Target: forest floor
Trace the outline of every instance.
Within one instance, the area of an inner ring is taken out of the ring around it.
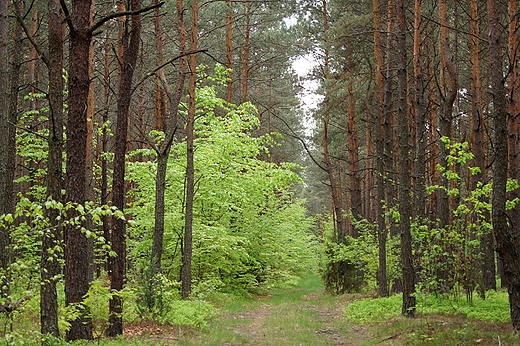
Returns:
[[[343,315],[344,307],[354,300],[368,297],[365,295],[352,295],[332,296],[325,292],[319,278],[312,277],[304,280],[295,288],[275,291],[268,295],[260,296],[253,299],[240,299],[226,302],[222,307],[220,312],[203,331],[176,327],[153,325],[128,326],[125,334],[143,337],[157,345],[177,345],[182,346],[203,345],[236,346],[240,345],[253,346],[332,345],[515,345],[520,345],[520,337],[512,333],[509,323],[494,323],[472,320],[459,315],[429,315],[410,320],[400,317],[382,322],[359,325],[348,322]]]

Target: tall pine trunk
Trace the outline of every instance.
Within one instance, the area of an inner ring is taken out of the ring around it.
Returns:
[[[66,148],[67,158],[65,182],[66,186],[65,201],[82,205],[85,201],[86,175],[87,120],[86,113],[90,85],[89,70],[89,52],[92,35],[90,31],[90,16],[92,4],[90,0],[73,0],[69,29],[69,71],[68,88],[69,92],[68,105],[67,136]],[[89,268],[88,241],[79,227],[69,224],[64,230],[64,242],[65,270],[64,268],[66,304],[70,305],[82,302],[90,286],[87,274]],[[79,311],[79,317],[71,321],[71,326],[67,333],[66,340],[87,339],[93,339],[92,323],[86,310]],[[78,216],[73,210],[70,216]]]
[[[414,23],[414,47],[413,51],[414,79],[415,125],[416,135],[415,133],[416,150],[414,166],[414,190],[415,216],[418,222],[423,222],[426,217],[426,152],[428,143],[427,140],[425,89],[423,69],[423,46],[421,30],[422,26],[421,13],[421,0],[415,0]]]
[[[504,84],[505,80],[503,76],[503,49],[498,16],[503,5],[492,0],[487,0],[488,12],[489,40],[491,89],[493,105],[493,118],[495,130],[494,137],[495,158],[493,167],[494,171],[493,179],[492,212],[493,230],[497,245],[497,250],[503,263],[504,279],[509,294],[510,310],[512,326],[516,331],[520,330],[520,245],[517,237],[512,236],[515,231],[508,222],[506,207],[506,196],[508,148],[507,123],[508,119],[507,98],[507,91]]]
[[[379,273],[378,277],[379,283],[379,296],[384,297],[389,296],[388,282],[387,277],[387,261],[386,246],[388,233],[384,217],[383,205],[385,192],[384,187],[384,165],[383,161],[384,153],[384,132],[383,128],[384,110],[384,81],[383,77],[384,65],[381,46],[380,31],[379,0],[373,0],[374,26],[374,55],[376,64],[375,79],[375,103],[373,127],[375,132],[375,167],[376,171],[375,175],[376,195],[376,213],[378,228],[378,243]]]
[[[136,67],[140,44],[141,28],[141,17],[138,13],[131,16],[131,25],[127,25],[123,40],[123,53],[117,107],[117,113],[114,155],[114,172],[113,181],[112,204],[120,210],[124,212],[125,204],[125,172],[129,110],[132,93],[131,94],[133,75]],[[109,258],[109,269],[111,277],[111,290],[115,293],[119,292],[124,288],[126,255],[126,220],[119,218],[114,218],[111,239],[112,251],[117,255]],[[110,299],[109,307],[110,311],[109,320],[110,325],[106,333],[109,337],[123,334],[122,316],[123,304],[121,296],[115,295]],[[141,0],[131,0],[131,11],[139,10],[141,6]]]
[[[397,0],[397,36],[398,58],[398,68],[397,72],[398,76],[398,124],[400,149],[399,152],[399,209],[400,219],[399,224],[401,236],[401,257],[403,285],[403,296],[402,313],[407,317],[414,317],[416,309],[415,284],[415,272],[413,262],[411,228],[410,222],[411,214],[410,187],[410,149],[409,145],[410,135],[408,116],[407,95],[407,66],[406,39],[406,11],[405,0]]]
[[[186,182],[185,228],[183,252],[182,271],[181,277],[182,281],[182,290],[181,294],[183,299],[188,298],[191,293],[192,277],[192,271],[191,266],[192,258],[193,208],[195,180],[194,155],[194,128],[196,105],[197,58],[197,54],[194,53],[189,56],[189,67],[190,71],[189,86],[189,96],[188,113],[186,123],[186,145],[187,149]],[[198,21],[199,9],[198,0],[193,0],[191,12],[192,16],[191,21],[192,21],[190,37],[190,50],[194,52],[198,46]]]
[[[49,45],[48,64],[49,86],[48,96],[49,104],[49,128],[47,169],[48,169],[46,185],[48,198],[58,202],[62,201],[63,176],[62,172],[63,156],[63,93],[64,81],[62,76],[63,64],[63,42],[62,15],[59,0],[49,0],[48,5]],[[61,270],[57,255],[54,250],[61,240],[61,228],[57,219],[60,210],[50,209],[46,212],[52,226],[42,235],[41,269],[40,308],[41,331],[43,335],[47,334],[59,338],[58,315],[58,302],[56,286],[57,277]]]

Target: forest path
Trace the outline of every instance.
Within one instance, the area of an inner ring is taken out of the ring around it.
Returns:
[[[327,345],[357,345],[365,343],[371,337],[367,329],[350,324],[343,319],[343,309],[353,299],[353,295],[333,296],[325,292],[319,278],[310,277],[300,281],[299,286],[289,289],[273,291],[270,295],[260,297],[253,300],[244,300],[233,302],[213,320],[205,331],[186,334],[177,340],[177,345],[220,345],[235,346],[239,345],[258,346]]]

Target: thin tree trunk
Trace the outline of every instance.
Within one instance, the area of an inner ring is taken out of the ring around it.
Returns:
[[[485,183],[485,166],[484,143],[483,137],[484,131],[484,124],[482,114],[483,109],[482,102],[483,102],[481,72],[480,49],[480,41],[479,37],[480,33],[478,18],[479,18],[478,4],[478,0],[470,0],[469,7],[470,20],[469,24],[470,32],[469,39],[470,41],[469,48],[471,63],[471,80],[470,93],[471,97],[470,114],[471,130],[470,139],[472,150],[475,156],[473,166],[480,168],[480,172],[472,176],[471,181],[471,190],[477,189],[477,182]],[[482,282],[484,290],[496,289],[496,273],[494,243],[493,236],[491,231],[485,231],[480,240],[481,246],[481,252]],[[481,220],[475,219],[474,222],[481,223]],[[489,215],[484,214],[487,220],[489,220]]]
[[[249,0],[246,4],[246,15],[245,36],[244,49],[242,59],[242,102],[247,102],[248,98],[249,76],[249,64],[250,46],[251,24],[250,25],[251,17],[251,3]]]
[[[383,121],[383,133],[384,153],[383,157],[384,173],[383,177],[385,189],[385,201],[387,210],[396,206],[396,195],[395,188],[396,184],[393,172],[395,171],[394,164],[394,127],[393,102],[393,87],[395,83],[395,58],[395,54],[394,50],[395,46],[395,4],[394,0],[388,0],[388,14],[386,52],[386,63],[384,96],[383,109],[384,114]],[[394,223],[390,221],[390,235],[393,237],[398,235],[398,229]]]
[[[197,54],[191,54],[189,58],[189,67],[190,71],[189,86],[189,97],[188,112],[186,124],[186,137],[187,155],[186,178],[186,195],[185,218],[185,227],[182,268],[182,290],[181,294],[183,299],[188,298],[191,293],[192,275],[191,269],[192,255],[192,240],[193,218],[194,184],[195,186],[194,167],[194,127],[196,104]],[[190,39],[190,51],[196,51],[198,47],[198,21],[199,9],[198,0],[194,0],[191,7],[192,20]]]
[[[110,57],[109,52],[111,51],[109,44],[110,30],[107,29],[106,36],[104,63],[104,107],[102,119],[103,119],[101,141],[101,148],[102,154],[108,153],[108,130],[107,128],[108,122],[110,94]],[[106,155],[101,155],[101,175],[100,198],[101,205],[107,205],[109,200],[108,183],[108,161]],[[110,228],[108,216],[102,216],[102,226],[104,239],[108,242],[110,239]],[[108,273],[108,257],[104,264],[104,268]]]
[[[362,205],[361,184],[359,161],[359,145],[357,125],[355,117],[356,103],[353,90],[354,78],[354,74],[352,57],[349,57],[349,70],[350,80],[348,88],[348,97],[347,132],[347,142],[349,155],[348,166],[350,197],[350,209],[354,218],[359,219],[363,217]],[[354,227],[352,227],[351,236],[356,237],[358,236],[358,230]]]
[[[69,70],[69,89],[66,151],[67,155],[66,186],[66,201],[78,204],[84,204],[85,200],[86,174],[86,158],[87,124],[86,111],[90,84],[89,73],[89,52],[92,35],[90,31],[90,13],[92,4],[90,0],[73,0],[71,18],[69,56],[70,63]],[[69,224],[64,230],[65,282],[66,304],[69,305],[82,302],[89,288],[90,284],[87,274],[89,267],[88,242],[80,228]],[[93,335],[91,318],[87,317],[88,310],[79,311],[80,316],[70,322],[71,326],[67,333],[66,340],[92,339]],[[73,210],[70,216],[78,216]]]
[[[330,114],[327,104],[325,107],[323,118],[323,151],[325,166],[327,172],[330,185],[334,216],[337,239],[340,243],[344,241],[346,235],[343,214],[343,206],[341,192],[337,178],[334,174],[334,169],[332,159],[329,152],[328,145],[329,139],[328,134],[330,118]],[[326,0],[322,0],[322,6],[323,16],[325,53],[324,68],[324,80],[327,81],[329,77],[329,59],[328,36],[328,17],[327,2]],[[325,94],[325,103],[327,102],[328,92],[326,87]]]
[[[158,151],[156,183],[155,222],[151,259],[150,273],[152,277],[161,271],[161,261],[163,250],[164,228],[165,203],[164,199],[166,184],[166,173],[168,160],[170,151],[178,125],[178,117],[177,115],[185,83],[186,69],[186,58],[182,57],[180,61],[177,85],[175,95],[170,91],[163,70],[159,71],[159,78],[168,97],[171,105],[171,111],[168,119],[163,119],[166,126],[165,139],[161,147]],[[177,0],[177,19],[178,35],[180,46],[180,55],[184,55],[186,48],[186,37],[184,25],[184,10],[182,0]]]
[[[441,61],[441,84],[446,85],[442,95],[443,99],[440,117],[440,135],[452,138],[452,128],[453,108],[458,90],[458,86],[456,64],[452,53],[451,42],[449,36],[448,11],[447,4],[447,0],[439,0],[440,43]],[[449,197],[446,190],[439,189],[437,216],[440,221],[439,227],[444,228],[450,223],[450,206]],[[441,166],[446,167],[448,152],[443,142],[440,140],[439,145],[440,162]],[[442,174],[440,177],[440,184],[448,189],[449,183]],[[440,273],[443,277],[447,274]]]
[[[49,87],[48,95],[49,103],[49,136],[48,140],[47,179],[46,184],[48,197],[57,202],[62,202],[63,175],[62,173],[63,157],[63,91],[64,83],[62,72],[64,64],[63,53],[63,40],[62,15],[59,0],[48,0],[48,25],[49,31],[48,40],[49,44],[48,65]],[[42,238],[41,267],[40,309],[41,331],[43,335],[49,334],[54,337],[59,337],[58,314],[58,300],[56,287],[57,277],[61,270],[57,254],[54,250],[61,240],[61,228],[57,219],[60,210],[52,209],[46,211],[51,224],[50,229],[44,233]]]
[[[416,152],[414,165],[415,171],[414,170],[415,189],[414,193],[415,197],[415,215],[420,223],[426,219],[426,159],[427,139],[426,114],[425,89],[423,75],[422,41],[421,28],[421,0],[415,0],[414,23],[414,70],[415,104],[414,111],[415,109],[416,145]]]
[[[127,144],[129,109],[131,101],[131,92],[133,75],[137,64],[140,43],[141,29],[141,16],[137,14],[131,16],[131,26],[127,26],[127,30],[123,36],[123,52],[119,90],[118,95],[116,128],[114,152],[114,172],[113,181],[112,204],[123,212],[125,208],[125,159]],[[119,218],[114,218],[111,239],[112,250],[117,255],[109,259],[109,264],[111,279],[111,292],[119,292],[124,288],[126,255],[126,220]],[[110,312],[109,319],[110,325],[106,333],[109,337],[123,334],[122,314],[124,304],[120,296],[114,295],[111,299],[109,305]],[[131,10],[135,11],[141,9],[141,0],[131,0]]]
[[[380,31],[379,0],[373,0],[374,26],[374,54],[376,65],[375,85],[376,89],[375,94],[375,100],[376,106],[374,110],[374,114],[375,145],[376,175],[375,173],[376,195],[377,199],[376,204],[376,214],[378,226],[378,240],[379,274],[378,278],[379,282],[379,296],[384,297],[389,296],[387,273],[386,246],[388,233],[385,222],[383,209],[384,197],[385,193],[384,186],[384,166],[383,162],[384,152],[384,133],[383,129],[384,111],[384,81],[383,77],[384,65],[381,46]]]
[[[232,43],[233,35],[233,4],[231,0],[227,0],[226,31],[226,67],[232,71],[233,65],[233,47]],[[228,80],[227,85],[227,94],[226,98],[227,102],[232,103],[233,88],[232,73],[231,73]]]
[[[413,264],[411,228],[410,222],[411,214],[410,187],[410,150],[409,146],[410,134],[408,118],[407,93],[407,70],[406,65],[407,61],[406,46],[406,11],[405,0],[398,0],[397,5],[397,14],[398,22],[397,29],[398,63],[398,113],[399,141],[400,145],[399,156],[399,207],[400,219],[399,223],[401,236],[401,257],[403,281],[403,296],[402,313],[407,317],[414,317],[416,309],[415,286],[415,272]]]

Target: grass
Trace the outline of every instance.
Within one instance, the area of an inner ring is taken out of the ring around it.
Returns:
[[[425,294],[417,293],[417,314],[422,315],[435,314],[462,315],[469,318],[492,322],[510,322],[509,309],[509,304],[507,292],[503,291],[497,292],[489,292],[486,299],[476,298],[470,303],[463,297],[456,298],[440,295]],[[360,323],[377,322],[394,318],[400,316],[401,312],[401,308],[402,296],[399,294],[384,298],[378,298],[359,300],[348,305],[345,310],[345,318],[354,323]]]
[[[207,298],[217,309],[218,315],[208,318],[206,327],[175,326],[142,321],[126,325],[124,337],[113,339],[101,338],[93,342],[78,342],[73,345],[82,346],[100,345],[105,346],[138,346],[247,345],[284,346],[301,345],[440,345],[520,345],[520,336],[512,332],[509,320],[509,310],[507,292],[490,292],[486,300],[475,298],[472,304],[468,304],[464,297],[457,299],[418,294],[417,319],[407,319],[400,316],[401,296],[397,295],[387,298],[372,298],[368,293],[333,296],[325,292],[320,279],[315,276],[310,276],[301,280],[296,287],[274,290],[255,297],[238,297],[228,294],[216,293]],[[13,345],[34,345],[34,338]],[[68,344],[56,339],[50,346],[63,346]],[[0,346],[8,344],[0,339]]]
[[[513,332],[510,324],[508,296],[506,292],[489,292],[487,299],[475,298],[471,304],[466,301],[465,297],[455,298],[451,297],[420,294],[417,295],[417,319],[407,319],[401,316],[401,294],[385,298],[360,299],[348,304],[344,311],[346,320],[359,325],[363,325],[372,338],[358,345],[371,345],[376,344],[376,340],[385,345],[520,345],[519,335]]]

